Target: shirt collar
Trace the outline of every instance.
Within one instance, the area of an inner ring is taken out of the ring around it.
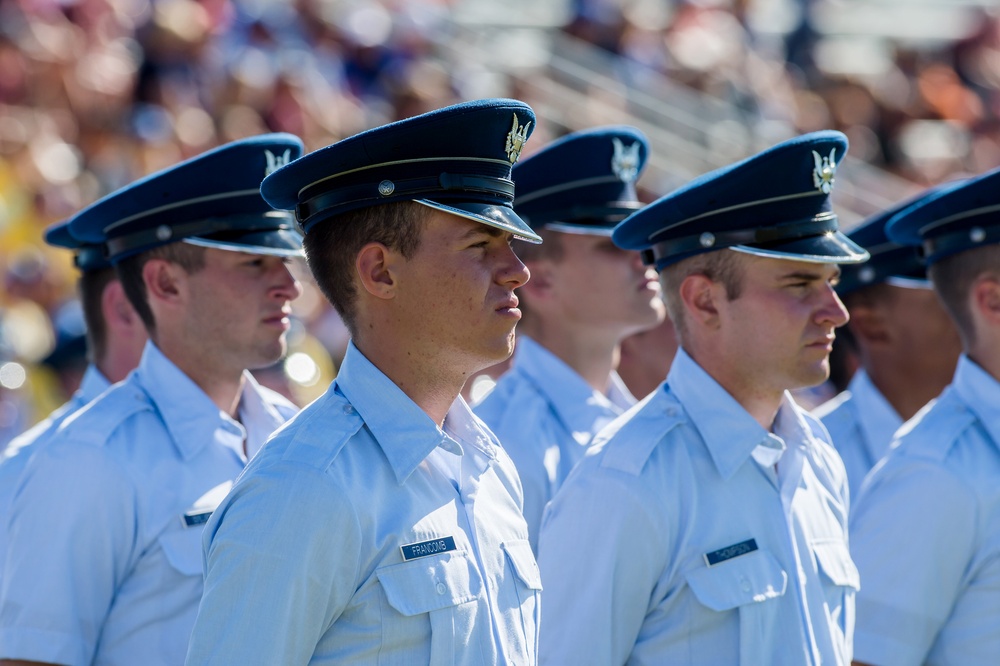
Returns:
[[[594,389],[574,370],[550,351],[525,335],[518,338],[513,368],[525,376],[545,397],[558,417],[571,433],[579,433],[583,444],[589,443],[594,433],[594,423],[603,418],[618,416],[637,402],[614,372],[612,377],[608,395],[604,395]]]
[[[352,340],[348,347],[336,380],[336,387],[358,413],[384,453],[399,483],[403,483],[436,447],[452,439],[390,379],[358,350]],[[495,453],[492,441],[462,399],[458,396],[446,416],[447,427],[467,442],[478,441],[493,458]]]
[[[248,458],[253,457],[274,431],[284,423],[285,419],[272,402],[265,397],[264,391],[250,372],[245,372],[242,392],[238,409],[241,424],[246,433],[246,454]]]
[[[872,461],[878,461],[887,453],[895,433],[903,423],[902,419],[877,388],[863,369],[858,369],[848,387],[852,397],[851,401],[855,407],[864,442]]]
[[[959,359],[953,382],[954,387],[960,397],[983,425],[996,445],[1000,447],[1000,386],[1000,382],[966,355],[962,354]]]
[[[217,407],[206,393],[160,351],[150,340],[145,346],[140,363],[135,372],[138,383],[151,399],[176,446],[185,460],[193,457],[214,439],[214,432],[221,427],[241,443],[246,433],[242,426]],[[241,403],[246,399],[248,392],[256,392],[256,382],[248,382],[249,373],[244,372],[244,385]]]
[[[110,382],[95,365],[89,364],[84,374],[78,389],[78,395],[84,404],[91,402],[108,388],[112,385]]]
[[[778,441],[753,418],[725,389],[688,355],[684,349],[679,348],[666,380],[668,388],[679,400],[704,441],[719,473],[726,480],[752,455],[757,446],[784,451],[782,444],[807,437],[808,427],[788,393],[784,394],[775,422],[775,433],[780,437]]]

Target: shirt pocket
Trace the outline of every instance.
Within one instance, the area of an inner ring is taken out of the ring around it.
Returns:
[[[761,549],[709,567],[704,566],[687,573],[685,579],[698,602],[713,613],[702,615],[705,626],[701,628],[716,630],[717,649],[729,654],[739,654],[738,663],[744,666],[762,664],[762,655],[776,654],[791,628],[782,626],[780,601],[786,592],[788,575],[771,552]]]
[[[826,603],[829,622],[832,630],[839,630],[842,642],[850,642],[854,632],[855,614],[855,596],[860,587],[860,575],[851,557],[846,541],[840,537],[829,539],[816,539],[811,542],[812,549],[815,554]]]
[[[158,542],[168,563],[172,569],[185,576],[196,576],[201,577],[203,573],[201,540],[203,529],[194,527],[164,533],[158,538]]]
[[[429,663],[433,666],[455,664],[459,645],[478,653],[478,638],[475,634],[478,600],[482,593],[482,578],[465,550],[441,554],[378,568],[376,574],[389,606],[404,617],[395,619],[383,617],[383,639],[388,645],[399,646],[400,650],[386,650],[391,653],[405,652],[407,646],[411,646],[415,653],[426,653],[429,622]]]
[[[540,593],[542,589],[541,577],[535,557],[527,540],[512,540],[502,544],[508,565],[513,575],[513,591],[516,596],[514,602],[518,610],[515,618],[520,624],[521,638],[523,642],[519,653],[525,655],[526,663],[535,663],[538,643],[538,630],[540,618]]]
[[[787,574],[771,553],[765,550],[759,550],[710,567],[702,567],[688,573],[686,579],[694,594],[701,604],[714,611],[719,612],[735,609],[748,604],[759,603],[783,596],[787,585]]]

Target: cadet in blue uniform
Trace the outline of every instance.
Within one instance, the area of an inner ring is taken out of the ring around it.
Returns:
[[[927,279],[925,265],[914,248],[893,243],[885,235],[885,223],[900,211],[932,193],[932,189],[866,220],[847,236],[871,254],[868,263],[844,266],[837,291],[849,312],[850,320],[845,329],[858,353],[860,364],[846,391],[815,410],[814,414],[822,420],[845,464],[852,498],[856,498],[865,475],[887,453],[895,431],[908,419],[943,390],[952,377],[961,349],[958,333]]]
[[[207,517],[224,496],[247,460],[296,408],[275,393],[259,388],[245,369],[270,365],[284,353],[290,303],[300,291],[285,262],[301,253],[301,239],[289,214],[274,212],[260,197],[258,187],[268,168],[300,154],[301,142],[289,135],[268,135],[232,143],[139,181],[100,200],[70,220],[69,231],[82,243],[105,245],[127,295],[151,337],[135,372],[70,418],[30,460],[21,475],[12,504],[0,610],[0,664],[16,660],[71,665],[182,664],[203,587],[199,540]]]
[[[45,419],[17,437],[0,454],[0,589],[2,589],[3,563],[6,552],[7,519],[19,475],[30,457],[59,426],[65,419],[97,397],[112,384],[122,380],[138,364],[147,336],[143,324],[127,299],[111,265],[106,259],[104,245],[82,244],[69,234],[68,223],[53,225],[44,236],[49,245],[74,250],[74,264],[81,272],[78,284],[86,328],[88,357],[91,361],[84,374],[79,388],[69,400]]]
[[[868,254],[840,233],[828,198],[848,143],[842,133],[826,131],[797,137],[741,162],[703,176],[625,219],[612,236],[622,248],[641,250],[660,273],[667,308],[682,343],[664,384],[599,435],[587,457],[577,465],[546,511],[539,546],[539,561],[545,588],[539,661],[548,664],[846,664],[850,661],[857,573],[849,554],[847,534],[847,478],[822,425],[794,402],[787,390],[825,381],[834,329],[848,320],[834,289],[840,264],[866,260]]]
[[[570,134],[514,166],[512,175],[517,188],[514,209],[545,239],[543,244],[518,247],[518,253],[531,272],[532,279],[520,292],[522,316],[512,368],[474,411],[492,429],[515,464],[524,490],[524,512],[532,545],[536,549],[543,509],[584,453],[596,433],[636,402],[615,372],[622,338],[657,325],[666,316],[655,272],[643,264],[638,252],[619,249],[610,239],[613,227],[641,205],[633,186],[645,164],[649,149],[645,137],[632,127],[606,127]]]
[[[335,383],[277,435],[250,465],[205,529],[206,587],[187,660],[187,664],[534,664],[541,584],[521,510],[522,492],[512,461],[458,395],[468,376],[511,355],[515,325],[520,316],[514,292],[529,276],[510,246],[514,238],[539,239],[511,208],[515,189],[509,173],[535,121],[530,107],[513,100],[482,100],[446,108],[368,131],[315,152],[267,177],[261,193],[275,208],[294,208],[305,231],[305,255],[320,286],[346,322],[353,337]]]
[[[876,665],[933,664],[987,665],[1000,661],[1000,414],[1000,217],[1000,169],[958,185],[946,188],[903,211],[889,221],[886,232],[894,242],[922,246],[933,286],[959,329],[964,349],[951,384],[937,400],[903,426],[889,453],[865,480],[851,517],[852,550],[864,583],[858,598],[856,658],[859,663]]]

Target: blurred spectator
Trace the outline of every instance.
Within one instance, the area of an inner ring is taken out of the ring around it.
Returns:
[[[41,246],[41,229],[134,179],[224,142],[268,131],[287,131],[298,135],[313,149],[367,128],[471,97],[511,95],[533,103],[531,87],[490,67],[488,50],[480,63],[448,49],[453,10],[493,6],[486,0],[185,0],[0,0],[0,276],[0,313],[15,331],[9,358],[26,372],[14,409],[9,387],[0,399],[0,430],[7,409],[13,429],[28,425],[66,398],[37,363],[51,352],[56,339],[52,320],[59,306],[72,298],[74,275],[69,262]],[[1000,164],[1000,11],[967,3],[929,2],[919,10],[949,17],[933,39],[906,38],[906,25],[868,26],[870,35],[851,35],[830,28],[831,17],[849,19],[874,3],[857,0],[850,13],[830,0],[566,0],[564,32],[619,56],[622,85],[639,87],[664,76],[734,105],[742,121],[725,129],[736,137],[835,128],[849,135],[852,155],[926,186],[961,172],[978,173]],[[318,367],[335,367],[347,342],[343,327],[322,298],[311,300],[295,309],[306,331],[331,359],[315,358]],[[544,114],[523,156],[565,133],[584,128],[559,115],[559,99],[549,101],[557,113]],[[625,103],[595,89],[591,96],[603,104],[579,110],[576,122],[598,124],[623,121],[614,115]],[[509,14],[517,21],[532,3],[519,3]],[[908,10],[907,20],[920,21],[918,10]]]

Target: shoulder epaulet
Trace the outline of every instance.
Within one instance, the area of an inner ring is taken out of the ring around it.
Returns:
[[[331,391],[306,407],[291,421],[274,434],[268,446],[280,445],[284,441],[282,459],[304,463],[322,469],[329,467],[347,443],[364,426],[364,421],[347,399]]]
[[[656,390],[610,424],[595,437],[593,446],[601,448],[603,456],[601,466],[638,476],[655,448],[672,429],[686,420],[683,408],[677,400],[661,388]]]
[[[892,448],[902,447],[904,455],[914,456],[940,460],[945,458],[954,443],[960,435],[977,421],[977,417],[958,397],[955,391],[949,386],[939,398],[924,407],[897,431]]]
[[[70,416],[61,424],[57,431],[59,437],[69,437],[76,441],[100,445],[109,440],[112,433],[123,423],[137,413],[146,412],[154,412],[155,408],[146,393],[126,380],[122,383],[114,386]]]

